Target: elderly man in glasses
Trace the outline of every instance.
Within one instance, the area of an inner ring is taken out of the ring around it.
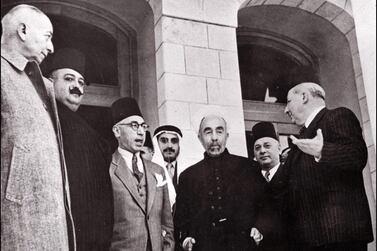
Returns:
[[[151,251],[174,250],[173,224],[166,178],[163,170],[160,166],[140,157],[140,152],[143,146],[148,125],[145,123],[139,108],[135,100],[131,98],[121,98],[113,103],[111,107],[114,125],[113,132],[118,141],[119,146],[113,155],[110,167],[110,174],[112,182],[114,198],[114,225],[112,241],[110,250],[141,250]]]

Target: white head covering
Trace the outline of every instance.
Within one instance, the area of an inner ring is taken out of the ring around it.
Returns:
[[[173,131],[166,130],[162,130],[155,135],[153,136],[152,141],[155,152],[151,162],[153,162],[159,165],[163,168],[167,182],[170,202],[172,209],[175,202],[176,196],[176,192],[174,187],[173,182],[166,167],[166,164],[164,160],[163,156],[159,147],[157,137],[162,134],[165,133],[169,133],[177,135],[181,143],[181,141],[182,137],[177,132]],[[180,148],[180,152],[176,159],[178,167],[176,171],[177,173],[177,177],[179,177],[179,174],[185,169],[182,169],[181,164],[179,161],[179,157],[182,153]]]

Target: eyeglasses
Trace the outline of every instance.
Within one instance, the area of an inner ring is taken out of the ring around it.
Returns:
[[[144,132],[148,130],[149,127],[150,126],[145,123],[142,123],[140,124],[136,122],[132,122],[128,123],[121,123],[117,125],[126,125],[131,127],[134,131],[138,131],[139,127],[141,127],[142,128]]]

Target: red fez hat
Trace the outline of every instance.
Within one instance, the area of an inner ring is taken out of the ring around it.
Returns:
[[[51,63],[47,66],[48,70],[47,74],[49,74],[58,69],[68,68],[79,72],[83,77],[85,73],[85,56],[83,53],[76,49],[72,48],[62,48],[57,51],[53,54],[52,55]]]
[[[265,137],[269,137],[277,140],[278,142],[279,140],[279,139],[274,127],[272,123],[270,122],[260,122],[256,124],[255,124],[252,129],[252,146],[254,146],[255,141],[256,141],[261,138]]]
[[[125,98],[121,98],[117,100],[112,104],[111,108],[112,116],[114,124],[115,124],[124,119],[131,116],[136,115],[142,117],[143,117],[140,110],[136,100],[134,98],[126,97]]]

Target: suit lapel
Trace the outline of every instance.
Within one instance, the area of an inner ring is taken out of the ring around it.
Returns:
[[[145,208],[144,210],[143,204],[139,197],[139,196],[134,179],[129,169],[126,164],[125,160],[123,159],[118,151],[115,151],[113,159],[113,163],[115,166],[114,174],[123,184],[128,190],[138,205],[142,210],[145,214]]]
[[[150,167],[149,168],[143,159],[144,171],[145,175],[146,173],[147,191],[147,215],[150,212],[152,207],[156,192],[156,184],[157,186],[156,180],[152,171]]]
[[[318,128],[318,123],[323,117],[327,111],[327,108],[323,108],[314,118],[307,129],[305,131],[304,138],[312,138],[316,135],[316,131]]]

